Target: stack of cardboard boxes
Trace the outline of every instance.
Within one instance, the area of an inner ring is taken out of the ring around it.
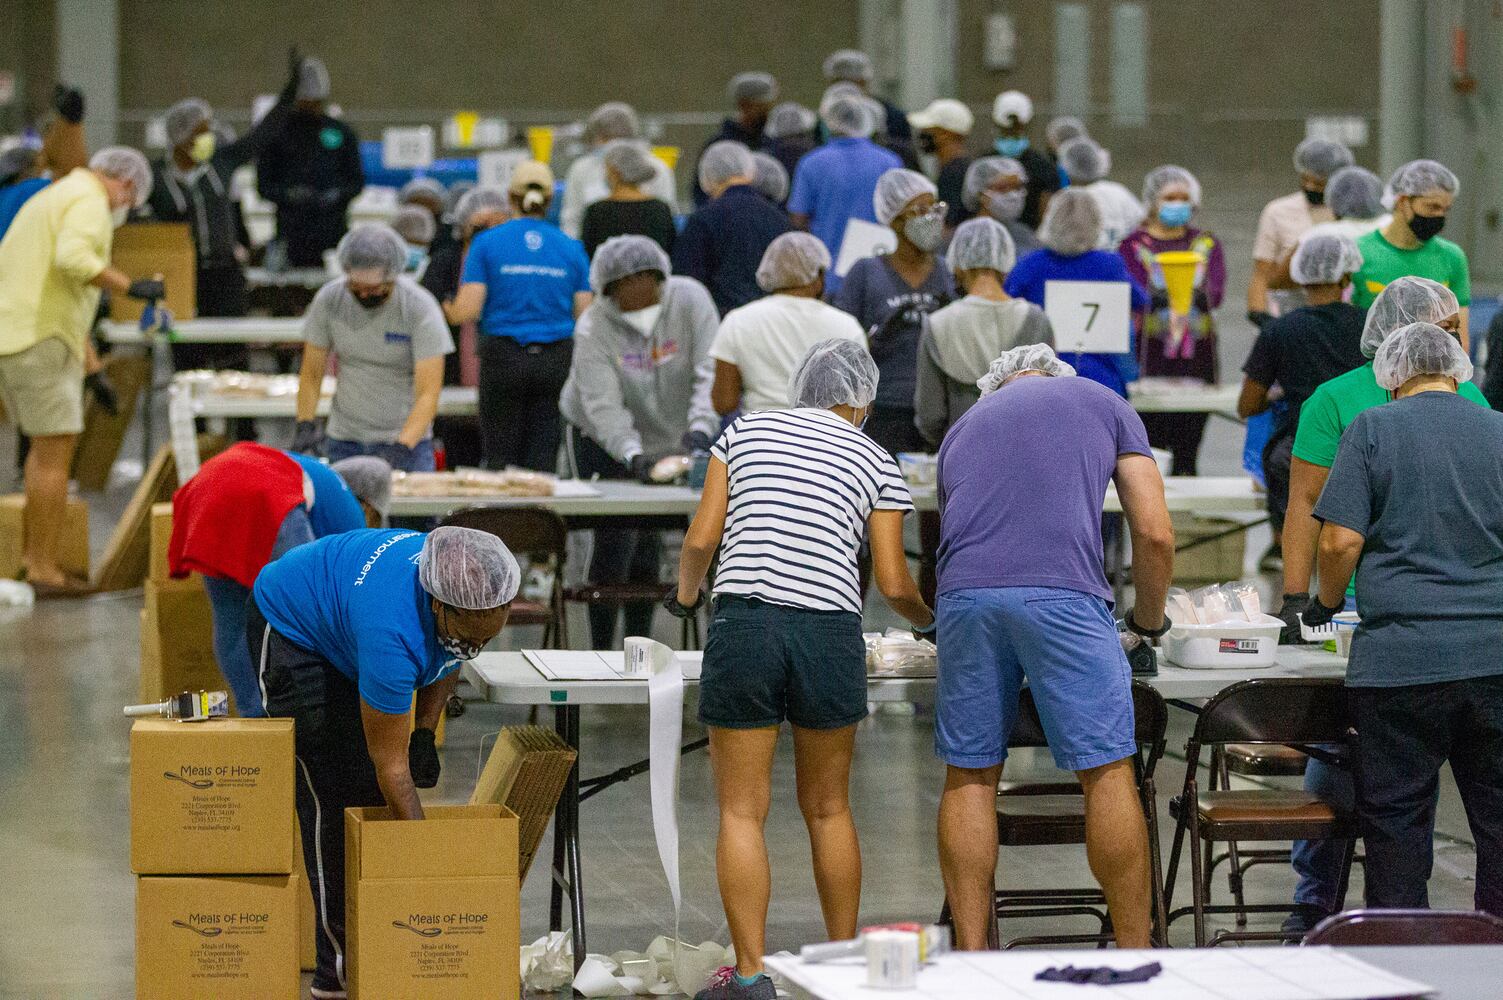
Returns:
[[[186,690],[223,690],[227,687],[218,668],[213,649],[213,623],[211,607],[200,575],[194,574],[185,579],[172,579],[168,572],[167,554],[172,532],[172,504],[158,502],[152,506],[150,522],[150,561],[145,587],[145,602],[140,618],[141,700],[150,704]]]

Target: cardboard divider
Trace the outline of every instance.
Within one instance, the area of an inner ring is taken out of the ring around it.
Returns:
[[[212,609],[201,579],[163,584],[152,581],[146,582],[144,607],[140,614],[140,694],[142,702],[155,702],[184,691],[211,690],[229,690],[214,653]]]
[[[201,574],[193,573],[185,578],[175,579],[170,576],[168,557],[173,527],[173,506],[171,502],[158,502],[151,505],[149,535],[149,554],[147,580],[165,587],[192,588],[201,586]]]
[[[87,503],[80,498],[69,496],[58,548],[59,564],[65,572],[87,579],[89,575],[89,524]],[[0,579],[13,579],[19,576],[23,567],[25,496],[19,493],[0,496]]]
[[[117,412],[111,414],[90,395],[86,396],[83,430],[78,440],[72,464],[72,476],[81,490],[88,492],[103,492],[108,485],[111,473],[151,373],[150,360],[145,356],[114,354],[103,359],[104,373],[116,394]]]
[[[519,874],[524,881],[537,850],[547,830],[577,757],[576,752],[553,730],[538,726],[506,727],[498,733],[496,742],[470,798],[470,805],[503,804],[519,817]]]

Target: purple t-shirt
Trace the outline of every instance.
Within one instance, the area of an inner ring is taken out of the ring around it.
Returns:
[[[1095,381],[1080,377],[1024,377],[985,397],[950,428],[940,449],[938,470],[941,534],[938,556],[938,593],[967,589],[1023,586],[1065,588],[1093,594],[1109,602],[1114,598],[1104,573],[1101,525],[1105,494],[1120,454],[1152,455],[1142,420],[1126,401]]]

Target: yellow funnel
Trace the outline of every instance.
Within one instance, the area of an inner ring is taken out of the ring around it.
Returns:
[[[1193,251],[1170,251],[1157,253],[1155,257],[1164,275],[1171,313],[1178,315],[1188,315],[1192,306],[1195,276],[1198,268],[1205,258],[1200,253]]]
[[[471,111],[456,112],[453,117],[454,129],[457,145],[461,148],[469,148],[474,145],[475,137],[475,130],[479,120],[478,113]]]
[[[681,148],[676,146],[653,146],[651,151],[653,155],[666,165],[670,170],[674,170],[681,153]]]
[[[555,131],[552,126],[529,126],[526,130],[526,136],[532,159],[545,164],[550,164],[554,141]]]

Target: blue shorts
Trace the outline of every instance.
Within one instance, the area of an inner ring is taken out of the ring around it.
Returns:
[[[954,767],[977,769],[999,766],[1007,757],[1007,743],[1017,718],[1020,692],[1026,676],[1056,766],[1076,772],[1130,757],[1136,750],[1130,669],[1107,604],[1097,596],[1062,588],[1007,587],[960,590],[942,594],[937,601],[938,684],[935,743],[937,756]]]

